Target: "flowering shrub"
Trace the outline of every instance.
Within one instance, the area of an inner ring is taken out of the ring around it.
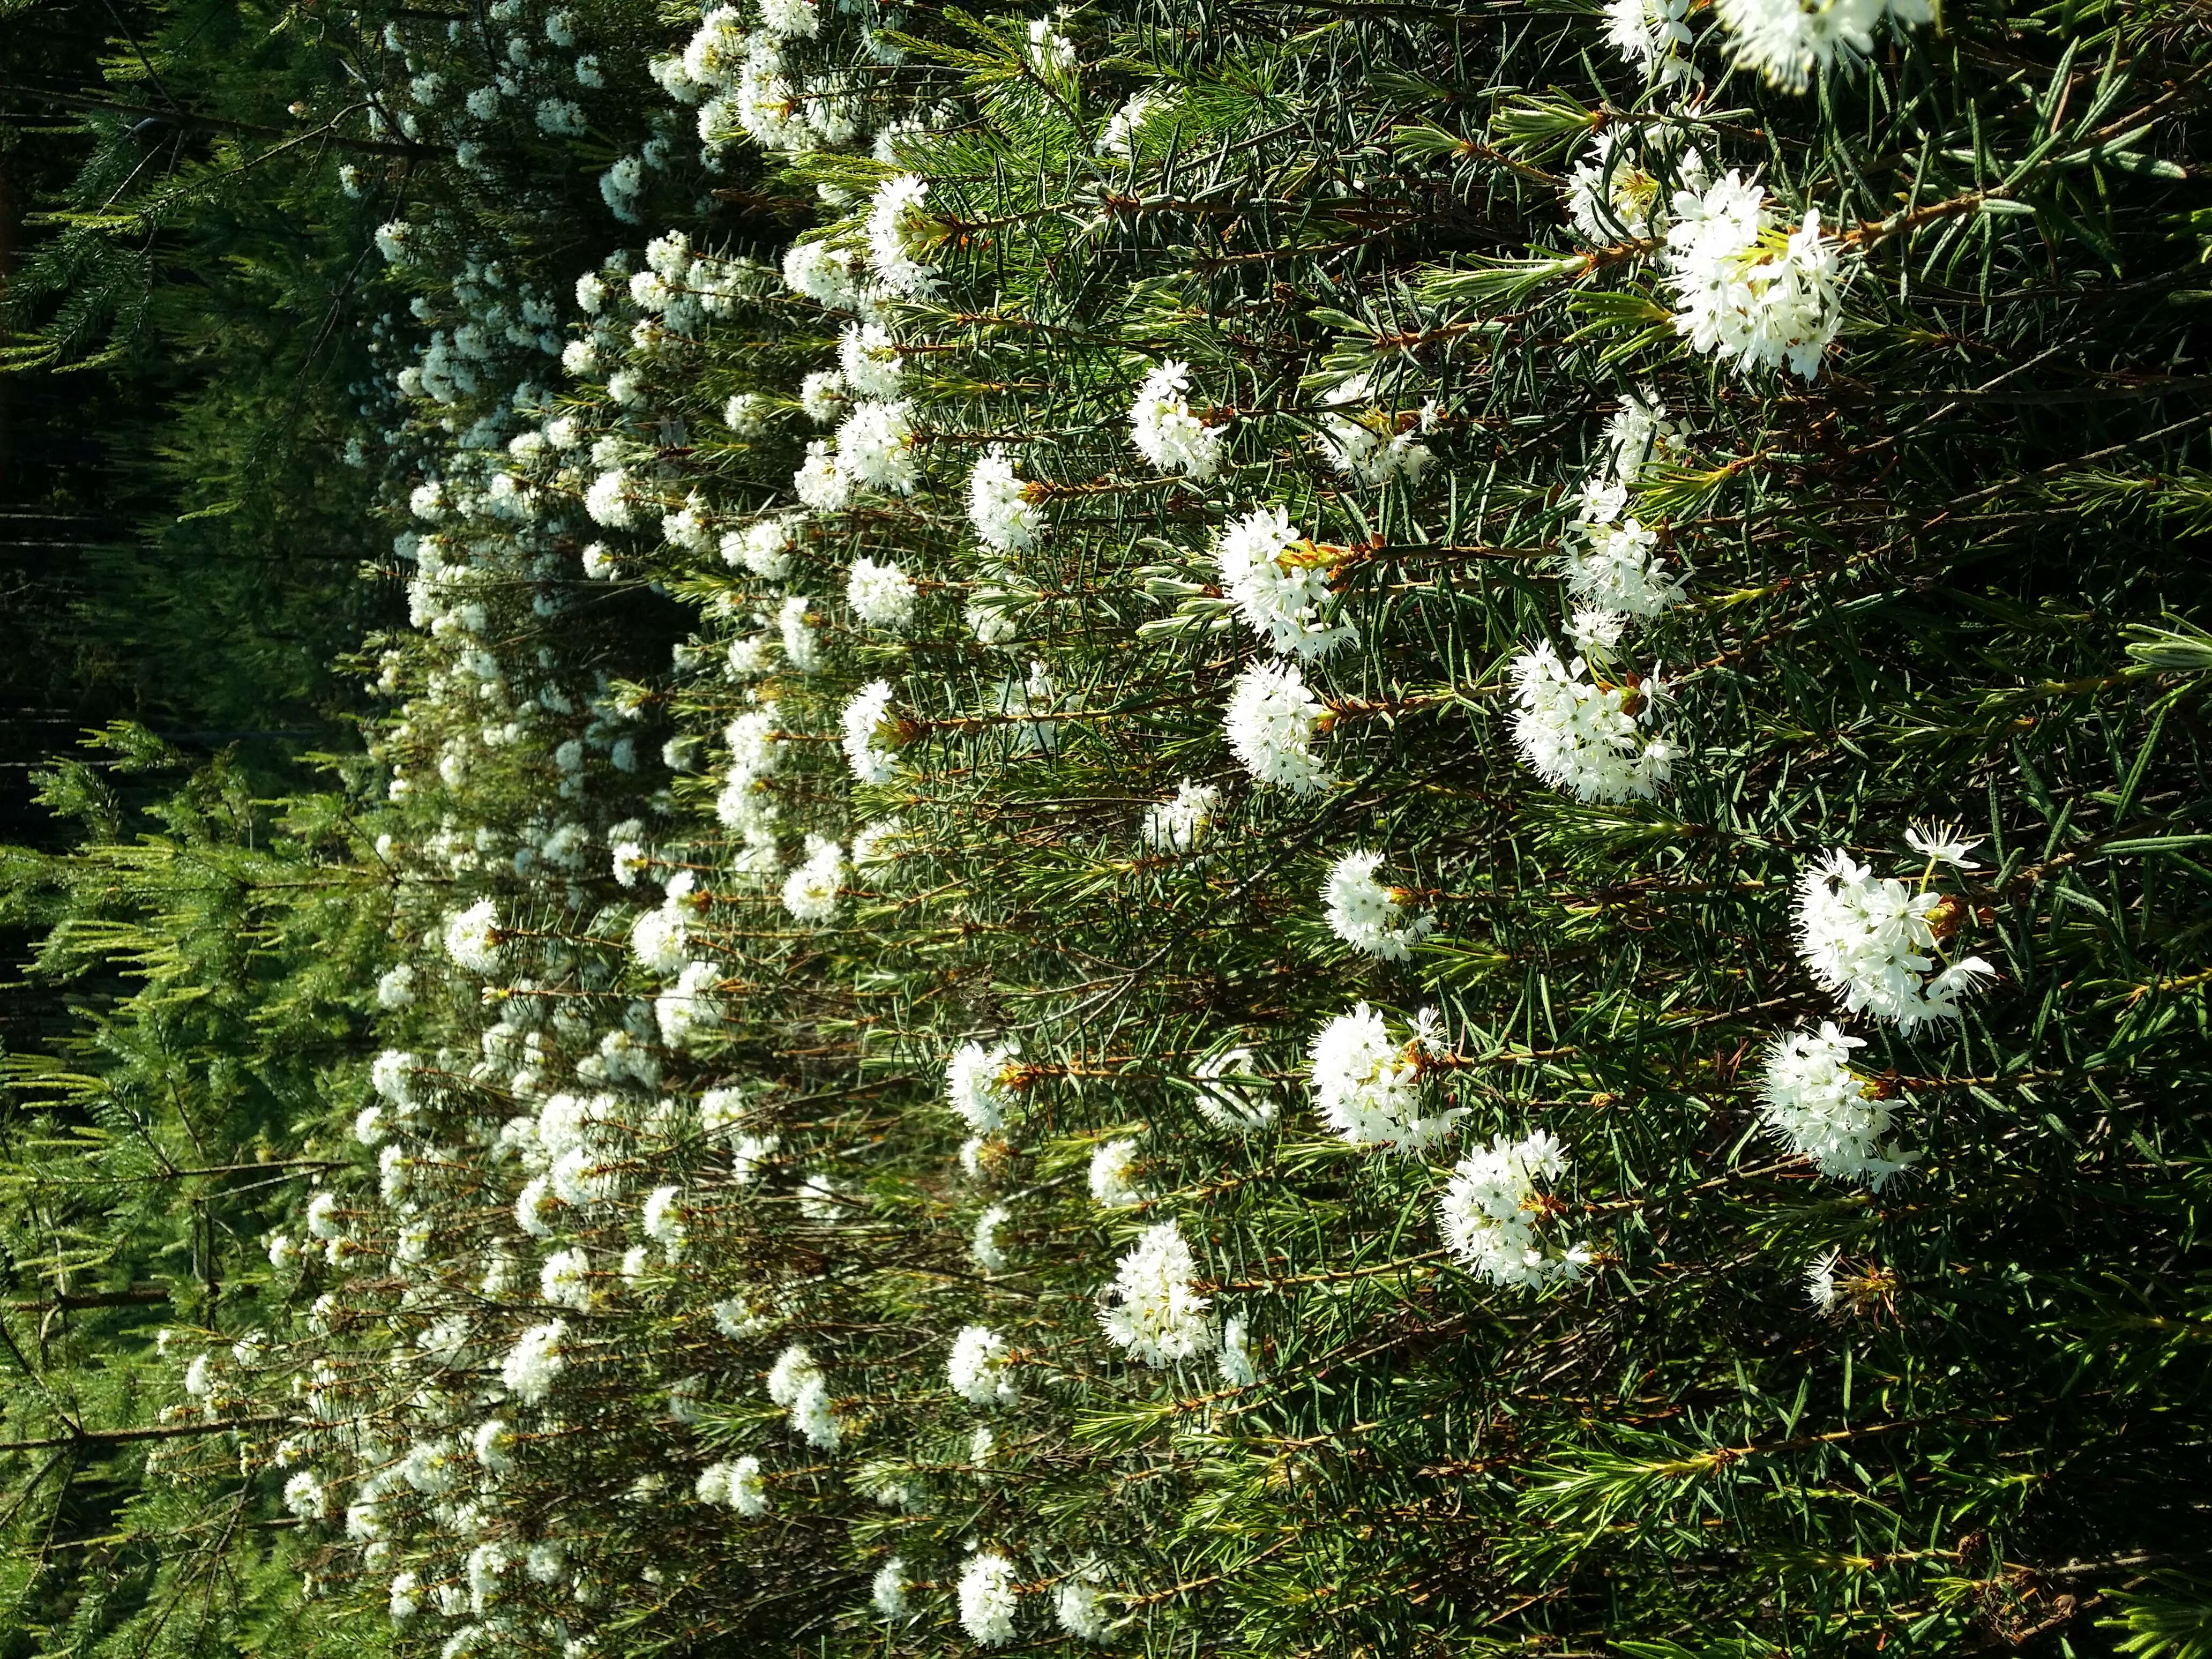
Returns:
[[[2203,1543],[2200,1522],[2088,1502],[2082,1483],[2160,1491],[2197,1467],[2203,1382],[2171,1346],[2200,1335],[2203,1263],[2178,1172],[2202,1156],[2202,636],[2164,613],[2205,496],[2185,341],[2203,283],[2180,217],[2202,52],[2148,20],[2077,22],[1789,0],[1486,15],[1394,6],[992,17],[746,0],[676,28],[611,4],[498,0],[482,30],[395,13],[374,61],[413,145],[374,225],[398,410],[375,459],[410,625],[374,642],[374,780],[352,802],[382,956],[357,993],[377,1042],[326,1080],[333,1115],[268,1223],[256,1293],[174,1337],[171,1478],[264,1487],[316,1598],[412,1652],[939,1651],[1068,1642],[1170,1653],[1679,1650],[1684,1629],[1741,1653],[1960,1650],[2078,1620],[2076,1592]],[[568,178],[557,214],[518,158]]]

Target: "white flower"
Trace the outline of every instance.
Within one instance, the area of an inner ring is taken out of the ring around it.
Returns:
[[[1011,1218],[1006,1206],[994,1205],[988,1207],[979,1216],[971,1237],[971,1250],[980,1266],[987,1272],[995,1273],[1005,1270],[1008,1265],[1008,1258],[997,1239],[998,1230]]]
[[[1054,1613],[1062,1631],[1079,1640],[1103,1645],[1109,1638],[1109,1624],[1098,1586],[1086,1575],[1079,1575],[1063,1582],[1055,1594]]]
[[[1622,517],[1628,497],[1626,488],[1609,479],[1597,479],[1586,487],[1577,510],[1565,527],[1562,571],[1571,596],[1585,605],[1638,617],[1654,617],[1680,600],[1680,580],[1667,569],[1657,550],[1658,534],[1632,516]]]
[[[1971,871],[1981,866],[1966,855],[1982,842],[1979,837],[1968,838],[1956,823],[1915,823],[1909,825],[1905,839],[1908,847],[1934,862],[1946,863],[1961,870]]]
[[[747,1518],[756,1518],[767,1513],[772,1506],[764,1486],[760,1459],[750,1454],[726,1465],[725,1480],[728,1505]]]
[[[809,442],[802,462],[793,476],[793,491],[802,503],[817,513],[828,514],[841,511],[849,501],[852,480],[837,463],[826,440],[816,440]]]
[[[811,833],[806,839],[806,859],[787,877],[781,896],[785,908],[798,921],[812,926],[824,925],[835,919],[846,868],[842,848],[838,842]]]
[[[1144,1201],[1143,1195],[1131,1184],[1129,1177],[1137,1152],[1137,1141],[1133,1138],[1121,1138],[1101,1144],[1095,1149],[1089,1167],[1089,1185],[1094,1201],[1109,1209],[1131,1207]]]
[[[921,259],[936,240],[932,224],[921,210],[929,187],[926,181],[913,173],[899,173],[884,181],[875,191],[865,224],[868,265],[887,290],[910,298],[928,298],[939,283],[934,271]]]
[[[1822,240],[1818,209],[1808,208],[1797,229],[1788,232],[1772,222],[1763,188],[1732,172],[1702,191],[1679,190],[1672,203],[1674,220],[1667,231],[1666,280],[1676,300],[1674,327],[1700,354],[1715,352],[1741,372],[1787,366],[1808,381],[1816,378],[1826,349],[1841,325],[1838,245]]]
[[[1042,510],[1027,498],[1030,486],[1019,478],[1003,446],[993,446],[978,461],[969,475],[968,513],[983,544],[1000,552],[1017,552],[1034,545],[1045,520]]]
[[[1221,449],[1226,437],[1226,427],[1206,427],[1194,416],[1183,394],[1189,383],[1187,364],[1168,360],[1152,369],[1139,386],[1129,410],[1133,443],[1146,461],[1163,474],[1180,474],[1201,482],[1211,479],[1218,470]]]
[[[889,331],[878,323],[856,321],[848,324],[840,338],[840,363],[844,380],[862,398],[888,399],[896,397],[902,375],[903,366],[897,344]]]
[[[997,1551],[981,1551],[971,1556],[963,1566],[958,1583],[957,1596],[961,1624],[969,1637],[982,1647],[1001,1647],[1013,1640],[1018,1581],[1011,1560]]]
[[[1118,1265],[1115,1279],[1102,1293],[1098,1318],[1108,1340],[1155,1369],[1201,1354],[1211,1349],[1217,1334],[1205,1316],[1210,1303],[1191,1283],[1195,1274],[1195,1262],[1175,1222],[1170,1220],[1149,1228]]]
[[[878,679],[866,685],[847,702],[841,715],[842,748],[854,778],[863,783],[878,784],[889,781],[896,772],[896,751],[881,745],[893,692],[888,681]]]
[[[848,574],[847,600],[859,619],[868,625],[900,632],[910,626],[915,617],[917,593],[915,583],[894,563],[879,563],[864,556],[854,560]]]
[[[947,1364],[947,1378],[954,1394],[979,1407],[1012,1403],[1019,1398],[1019,1389],[1008,1374],[1009,1347],[1005,1338],[980,1325],[967,1325],[958,1333],[951,1349]]]
[[[719,1027],[723,1022],[722,1010],[711,994],[724,975],[721,966],[711,961],[691,961],[684,967],[674,985],[654,999],[653,1010],[663,1044],[671,1049],[681,1051],[690,1046],[696,1034]]]
[[[418,1057],[411,1052],[388,1049],[381,1051],[372,1064],[370,1077],[372,1087],[380,1097],[404,1110],[414,1105],[414,1073],[421,1065]]]
[[[1407,421],[1374,399],[1371,377],[1362,373],[1340,382],[1326,401],[1334,408],[1320,421],[1320,446],[1322,455],[1337,472],[1352,481],[1379,488],[1401,474],[1415,484],[1433,459],[1432,452],[1418,440],[1420,433],[1428,429],[1426,410],[1422,422]]]
[[[412,1004],[416,999],[415,981],[416,971],[412,963],[402,963],[387,970],[378,981],[377,995],[380,1006],[389,1010],[404,1007]]]
[[[1241,1388],[1254,1385],[1261,1376],[1249,1348],[1249,1326],[1245,1316],[1240,1314],[1231,1316],[1223,1322],[1218,1364],[1220,1378],[1226,1387]]]
[[[635,521],[633,486],[624,470],[617,467],[599,473],[587,489],[585,505],[586,513],[595,523],[613,529],[630,527]]]
[[[1322,656],[1357,637],[1348,624],[1325,624],[1318,619],[1332,601],[1329,557],[1301,535],[1279,506],[1260,507],[1224,528],[1216,543],[1214,556],[1224,589],[1253,629],[1278,653],[1310,660]]]
[[[1317,1107],[1326,1124],[1352,1146],[1388,1147],[1416,1154],[1449,1132],[1466,1109],[1455,1108],[1430,1115],[1423,1112],[1422,1059],[1438,1051],[1431,1014],[1417,1020],[1413,1036],[1403,1043],[1391,1041],[1383,1017],[1363,1001],[1349,1012],[1334,1018],[1315,1037],[1310,1052],[1310,1076]]]
[[[543,1402],[568,1360],[562,1346],[568,1334],[565,1322],[556,1320],[526,1329],[506,1356],[501,1367],[501,1381],[509,1392],[525,1405]]]
[[[1686,447],[1679,425],[1667,419],[1667,410],[1647,391],[1626,394],[1619,409],[1608,418],[1604,438],[1613,474],[1622,485],[1634,485],[1648,462],[1676,459],[1685,453]]]
[[[794,671],[802,674],[811,673],[819,667],[818,623],[811,614],[811,600],[801,595],[787,596],[777,613],[778,629],[786,658]]]
[[[1869,56],[1874,47],[1874,30],[1886,13],[1905,26],[1928,21],[1933,12],[1925,0],[1716,0],[1714,13],[1731,39],[1737,64],[1757,70],[1769,82],[1795,91],[1802,90],[1814,69],[1827,69],[1840,55],[1848,61]]]
[[[1674,750],[1667,739],[1648,731],[1664,684],[1656,676],[1641,684],[1601,685],[1589,678],[1584,658],[1563,663],[1549,641],[1540,641],[1516,659],[1513,665],[1517,708],[1513,734],[1522,756],[1548,784],[1571,791],[1581,800],[1618,802],[1638,797],[1650,799],[1671,775]]]
[[[818,33],[819,15],[816,0],[763,0],[761,9],[761,26],[769,34],[781,39],[814,38]]]
[[[1605,0],[1606,37],[1629,64],[1642,67],[1662,85],[1699,78],[1686,56],[1692,37],[1686,21],[1692,0]]]
[[[816,423],[825,425],[839,418],[849,405],[850,400],[844,396],[845,387],[843,378],[839,371],[824,369],[811,372],[805,375],[801,384],[800,398],[802,411]]]
[[[1662,186],[1648,166],[1644,137],[1635,131],[1615,127],[1601,133],[1595,155],[1577,165],[1565,190],[1566,207],[1577,230],[1590,244],[1610,245],[1621,237],[1641,238],[1649,234],[1662,200]],[[1708,179],[1699,155],[1692,149],[1685,150],[1675,161],[1675,175],[1681,187],[1700,191]]]
[[[1340,940],[1365,953],[1387,961],[1405,961],[1413,945],[1434,927],[1434,916],[1424,913],[1408,919],[1396,891],[1375,879],[1382,858],[1376,853],[1354,852],[1337,860],[1324,884],[1322,895],[1329,928]]]
[[[780,757],[779,708],[772,699],[738,715],[725,727],[724,740],[731,757],[730,771],[732,777],[758,778],[774,775]]]
[[[641,1209],[641,1226],[648,1238],[661,1245],[667,1260],[672,1263],[680,1259],[686,1237],[681,1188],[669,1184],[655,1188],[647,1197]]]
[[[1803,1274],[1808,1298],[1815,1309],[1824,1313],[1833,1311],[1843,1298],[1834,1274],[1841,1252],[1832,1248],[1809,1262]]]
[[[731,1152],[732,1181],[738,1186],[750,1185],[770,1158],[781,1150],[781,1137],[773,1133],[761,1135],[740,1133],[732,1142]]]
[[[412,1571],[403,1571],[391,1579],[388,1594],[388,1608],[391,1618],[396,1622],[402,1622],[414,1616],[420,1607],[418,1576]]]
[[[536,111],[536,123],[541,131],[550,137],[581,137],[588,131],[588,125],[580,107],[572,100],[548,98],[538,102]]]
[[[781,580],[789,574],[791,551],[795,546],[802,520],[788,516],[760,520],[740,530],[729,532],[721,538],[720,551],[726,562],[766,580]]]
[[[1233,752],[1255,780],[1304,794],[1321,792],[1334,782],[1334,776],[1313,756],[1312,748],[1317,724],[1326,712],[1325,707],[1307,688],[1298,667],[1287,662],[1254,662],[1243,670],[1231,692],[1224,720],[1224,735]]]
[[[806,1383],[820,1376],[818,1368],[803,1345],[792,1344],[784,1350],[773,1364],[766,1378],[766,1389],[772,1403],[787,1408],[794,1403]]]
[[[1267,1092],[1268,1085],[1256,1075],[1250,1048],[1230,1048],[1201,1060],[1193,1069],[1196,1103],[1201,1115],[1216,1128],[1238,1136],[1249,1135],[1274,1122],[1279,1105]]]
[[[860,299],[860,290],[854,279],[853,258],[849,253],[823,240],[794,243],[784,254],[781,269],[785,282],[791,289],[831,308],[847,308]]]
[[[826,1224],[836,1224],[848,1218],[852,1212],[851,1205],[834,1182],[825,1175],[815,1173],[804,1176],[796,1192],[800,1213],[809,1219]]]
[[[1028,58],[1033,66],[1046,76],[1065,76],[1073,72],[1076,64],[1075,51],[1073,43],[1055,30],[1052,18],[1037,18],[1028,23]]]
[[[312,1471],[301,1470],[289,1477],[283,1490],[283,1500],[287,1510],[300,1520],[311,1521],[321,1518],[328,1510],[328,1501],[325,1488]]]
[[[443,941],[447,955],[459,968],[483,977],[494,976],[501,970],[504,954],[499,941],[499,924],[495,902],[486,897],[449,920]]]
[[[681,909],[673,905],[641,913],[633,922],[630,933],[631,951],[640,963],[663,978],[678,973],[689,959],[688,921]]]
[[[584,1249],[574,1247],[550,1256],[542,1266],[540,1282],[541,1298],[550,1304],[567,1306],[582,1313],[591,1311],[593,1297],[589,1261]]]
[[[741,392],[732,395],[726,401],[723,412],[723,421],[733,436],[743,437],[755,436],[765,429],[768,413],[768,401],[758,392]]]
[[[1918,1159],[1920,1153],[1885,1142],[1893,1125],[1893,1103],[1877,1095],[1876,1085],[1854,1074],[1849,1065],[1850,1050],[1864,1046],[1863,1040],[1844,1035],[1832,1022],[1824,1022],[1817,1034],[1802,1030],[1777,1040],[1768,1047],[1759,1087],[1762,1122],[1793,1154],[1814,1159],[1823,1175],[1847,1181],[1862,1181],[1878,1192],[1888,1178]]]
[[[903,1560],[893,1556],[878,1570],[872,1581],[871,1601],[877,1612],[887,1620],[902,1620],[910,1613]]]
[[[957,1049],[948,1060],[945,1073],[947,1098],[953,1109],[971,1129],[985,1134],[1000,1128],[1018,1099],[1006,1076],[1016,1046],[1005,1042],[987,1050],[981,1043],[970,1041]]]
[[[790,1425],[812,1448],[834,1451],[841,1443],[843,1431],[835,1414],[826,1380],[818,1372],[805,1381],[790,1407]]]
[[[1439,1224],[1446,1248],[1464,1267],[1497,1285],[1535,1289],[1555,1279],[1577,1278],[1589,1258],[1583,1247],[1559,1251],[1547,1249],[1539,1224],[1551,1212],[1538,1191],[1537,1181],[1556,1182],[1565,1171],[1566,1159],[1561,1145],[1546,1131],[1539,1130],[1516,1142],[1501,1134],[1486,1148],[1478,1148],[1459,1162],[1438,1204]]]
[[[516,1464],[512,1452],[518,1440],[513,1428],[501,1419],[487,1419],[479,1425],[471,1437],[471,1447],[478,1462],[487,1473],[495,1477],[512,1472]]]
[[[1140,132],[1146,124],[1167,110],[1165,100],[1150,90],[1139,90],[1122,104],[1109,119],[1097,137],[1094,148],[1100,155],[1131,162],[1137,158]]]
[[[1937,925],[1957,903],[1932,890],[1912,891],[1896,878],[1881,878],[1840,849],[1825,855],[1799,877],[1796,917],[1799,954],[1815,978],[1855,1012],[1864,1011],[1896,1022],[1906,1031],[1924,1022],[1958,1018],[1957,999],[1996,974],[1978,956],[1937,968]]]
[[[1142,845],[1150,852],[1163,854],[1186,854],[1194,850],[1206,837],[1220,805],[1220,792],[1215,786],[1197,784],[1184,779],[1174,799],[1148,805],[1139,833]]]
[[[727,669],[732,678],[740,681],[758,679],[772,672],[775,664],[775,642],[769,635],[759,634],[736,637],[730,643],[726,661]]]
[[[855,482],[902,494],[913,494],[919,471],[909,403],[900,400],[892,402],[871,401],[860,403],[836,433],[836,464],[842,473]]]

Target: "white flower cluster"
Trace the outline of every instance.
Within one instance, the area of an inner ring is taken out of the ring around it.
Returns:
[[[1364,953],[1386,961],[1404,961],[1413,945],[1435,927],[1434,916],[1425,913],[1408,917],[1398,890],[1383,885],[1376,878],[1382,860],[1380,854],[1362,851],[1346,854],[1333,866],[1324,883],[1322,896],[1328,924],[1337,938]]]
[[[1513,663],[1516,706],[1514,738],[1523,757],[1546,781],[1584,800],[1610,803],[1654,797],[1671,775],[1674,750],[1668,739],[1650,729],[1663,684],[1656,675],[1641,684],[1606,684],[1592,678],[1583,656],[1563,662],[1549,641],[1539,641]]]
[[[1011,1560],[999,1551],[983,1550],[970,1555],[959,1577],[957,1593],[961,1626],[973,1641],[984,1647],[1005,1646],[1015,1637],[1014,1617],[1018,1604],[1017,1577]]]
[[[1157,365],[1141,383],[1129,410],[1132,442],[1145,459],[1161,473],[1183,476],[1199,483],[1212,479],[1218,471],[1228,428],[1203,423],[1192,411],[1185,396],[1190,382],[1187,364],[1170,360]]]
[[[1214,1346],[1217,1334],[1206,1315],[1211,1303],[1193,1285],[1196,1269],[1193,1255],[1175,1222],[1170,1220],[1148,1228],[1118,1265],[1115,1279],[1102,1293],[1098,1320],[1109,1340],[1151,1367],[1162,1367],[1204,1354]]]
[[[1548,1249],[1543,1240],[1542,1222],[1559,1207],[1539,1191],[1538,1182],[1556,1182],[1565,1172],[1567,1158],[1559,1140],[1540,1129],[1517,1141],[1499,1135],[1488,1147],[1476,1149],[1458,1163],[1438,1204],[1439,1225],[1446,1247],[1463,1266],[1498,1285],[1534,1289],[1557,1279],[1578,1278],[1592,1257],[1584,1245]]]
[[[1715,353],[1741,373],[1787,367],[1808,381],[1817,377],[1825,352],[1841,326],[1841,263],[1836,243],[1822,239],[1819,210],[1808,207],[1795,230],[1774,223],[1763,187],[1733,171],[1703,190],[1678,190],[1666,235],[1665,277],[1675,297],[1674,328],[1700,353]]]
[[[1698,76],[1686,51],[1694,40],[1687,21],[1692,0],[1605,0],[1606,38],[1627,63],[1644,70],[1651,79],[1663,86],[1693,81]]]
[[[1235,684],[1224,718],[1224,733],[1233,752],[1255,780],[1302,794],[1319,793],[1334,783],[1334,776],[1313,753],[1313,744],[1327,708],[1307,688],[1299,669],[1292,663],[1255,662],[1244,668]]]
[[[1333,604],[1329,555],[1300,535],[1283,507],[1278,506],[1260,507],[1225,527],[1215,544],[1214,557],[1223,587],[1249,624],[1279,654],[1310,661],[1355,639],[1354,631],[1346,623],[1325,623],[1320,617]]]
[[[1714,13],[1731,40],[1737,63],[1757,71],[1770,82],[1793,90],[1802,90],[1814,70],[1826,70],[1839,58],[1861,60],[1873,52],[1875,31],[1886,15],[1907,27],[1928,22],[1933,15],[1932,0],[1715,0]]]
[[[1877,1192],[1889,1177],[1917,1161],[1921,1154],[1888,1141],[1895,1106],[1879,1085],[1855,1074],[1850,1065],[1850,1050],[1865,1046],[1863,1040],[1845,1035],[1832,1022],[1824,1022],[1817,1033],[1801,1030],[1776,1040],[1767,1050],[1759,1086],[1762,1121],[1771,1133],[1796,1155],[1814,1159],[1823,1175],[1841,1180],[1863,1181]]]
[[[1815,978],[1854,1012],[1865,1012],[1910,1030],[1921,1024],[1958,1018],[1958,1000],[1995,976],[1995,970],[1978,956],[1939,966],[1939,940],[1958,920],[1959,902],[1923,885],[1916,890],[1897,878],[1878,876],[1840,848],[1827,853],[1799,876],[1796,917],[1799,955]]]
[[[895,775],[897,763],[895,750],[884,744],[893,690],[889,682],[879,678],[864,687],[846,703],[841,716],[842,748],[854,777],[862,783],[885,783]]]
[[[980,1134],[988,1134],[1002,1127],[1018,1099],[1006,1077],[1016,1049],[1010,1042],[987,1048],[981,1042],[970,1042],[958,1048],[948,1060],[945,1075],[948,1103],[969,1128]]]
[[[955,1395],[980,1407],[1011,1404],[1019,1398],[1019,1387],[1009,1374],[1010,1348],[1005,1338],[982,1325],[965,1326],[956,1336],[947,1361],[947,1379]]]
[[[1562,572],[1571,596],[1589,606],[1639,618],[1653,617],[1680,601],[1682,592],[1680,579],[1668,569],[1657,549],[1659,534],[1625,512],[1628,499],[1626,485],[1612,478],[1599,478],[1585,487],[1577,510],[1566,525]]]
[[[835,919],[847,867],[842,848],[837,842],[810,832],[805,842],[805,858],[787,877],[781,894],[784,906],[795,920],[811,926],[823,926]]]
[[[701,1471],[695,1483],[694,1496],[701,1502],[733,1509],[746,1518],[757,1518],[768,1513],[773,1505],[766,1490],[762,1462],[757,1455],[748,1455],[735,1460],[711,1464]]]
[[[1045,520],[1042,511],[1029,499],[1031,487],[1018,476],[1012,462],[1002,446],[993,446],[971,471],[969,489],[969,517],[980,539],[992,550],[1010,554],[1034,546]]]
[[[501,973],[505,956],[500,946],[500,925],[495,902],[486,897],[451,918],[444,936],[445,950],[456,965],[471,973],[488,978]]]
[[[1328,410],[1319,422],[1320,453],[1339,474],[1354,483],[1377,488],[1401,476],[1410,484],[1416,484],[1435,457],[1419,436],[1431,430],[1439,411],[1432,401],[1417,415],[1401,415],[1382,406],[1375,398],[1371,376],[1362,374],[1340,382],[1326,399]]]
[[[772,1402],[788,1410],[790,1425],[811,1447],[834,1451],[842,1441],[842,1428],[835,1414],[826,1378],[805,1347],[794,1344],[782,1352],[767,1376],[766,1389]]]
[[[880,563],[864,556],[854,560],[848,574],[848,601],[857,618],[868,625],[894,631],[905,630],[914,621],[917,595],[915,583],[894,563]]]
[[[1215,787],[1183,780],[1172,800],[1152,804],[1146,809],[1139,836],[1142,845],[1150,852],[1163,854],[1187,854],[1194,851],[1206,837],[1220,805],[1220,791]]]
[[[1650,234],[1668,193],[1652,168],[1654,146],[1636,129],[1614,126],[1601,131],[1594,155],[1577,164],[1563,192],[1570,216],[1581,236],[1592,244],[1609,245],[1620,237],[1642,238]],[[1686,147],[1672,158],[1672,173],[1678,189],[1703,191],[1708,176],[1698,150]]]
[[[1407,1040],[1393,1041],[1382,1015],[1364,1002],[1327,1023],[1314,1038],[1309,1059],[1315,1100],[1324,1122],[1351,1145],[1419,1154],[1449,1132],[1467,1110],[1462,1107],[1429,1112],[1424,1072],[1427,1063],[1449,1054],[1433,1009],[1420,1012]]]

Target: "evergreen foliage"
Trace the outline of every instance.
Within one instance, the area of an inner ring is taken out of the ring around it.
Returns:
[[[778,0],[710,12],[502,0],[477,14],[362,10],[240,51],[234,82],[330,149],[289,200],[356,238],[379,382],[356,442],[408,582],[409,623],[368,640],[369,760],[274,808],[219,762],[135,819],[82,763],[46,785],[84,846],[8,863],[9,902],[46,930],[40,972],[124,975],[70,1051],[12,1057],[5,1236],[20,1285],[165,1297],[88,1310],[10,1382],[18,1622],[47,1650],[846,1654],[1109,1645],[1150,1654],[2199,1652],[2205,1634],[2207,805],[2203,310],[2204,40],[2166,7],[1622,0],[1607,7],[1110,3],[1033,18]],[[137,337],[125,254],[84,223],[55,240],[50,355]],[[136,222],[219,223],[250,153],[222,146]],[[237,289],[241,337],[297,345],[301,291],[260,271]],[[181,758],[118,727],[125,771]]]

